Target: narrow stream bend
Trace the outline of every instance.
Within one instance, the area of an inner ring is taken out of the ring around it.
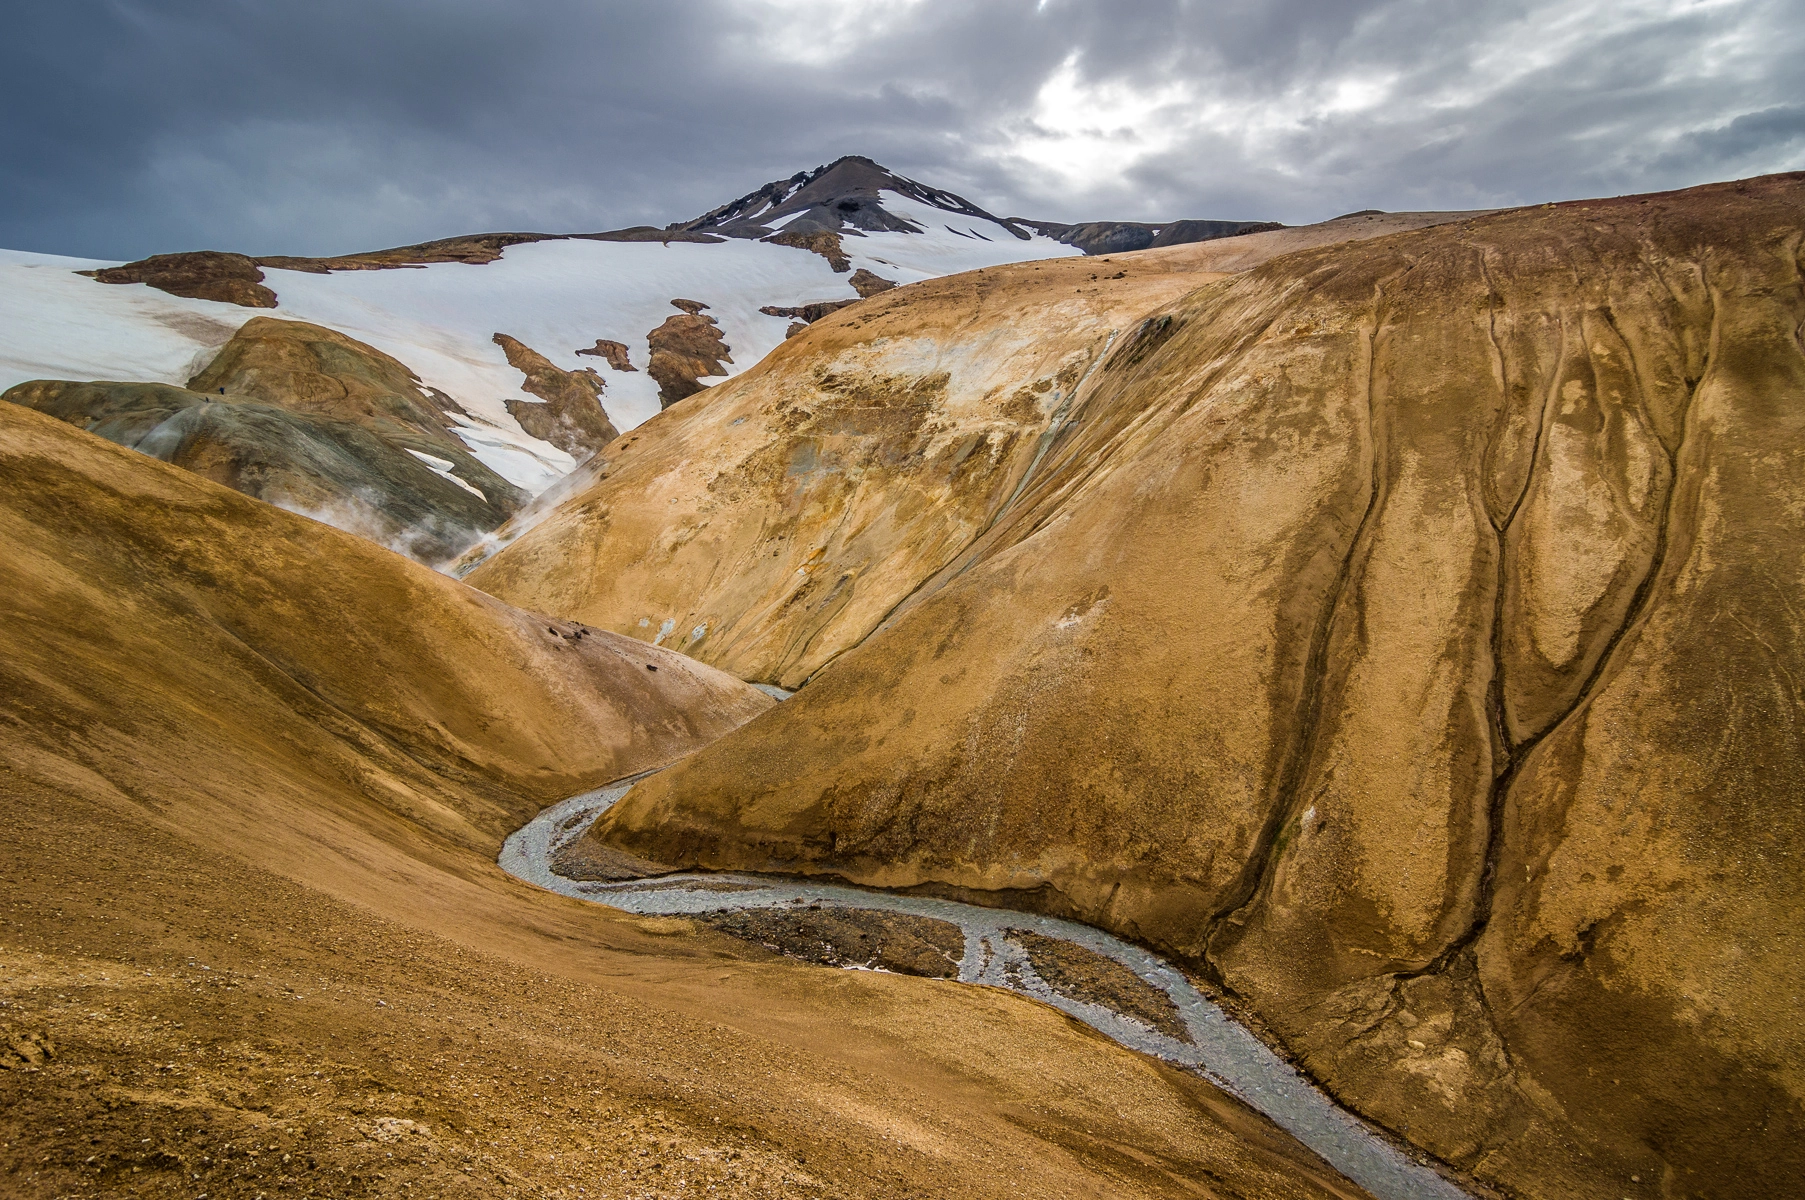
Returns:
[[[1378,1200],[1471,1200],[1467,1193],[1426,1164],[1409,1156],[1334,1101],[1203,995],[1178,971],[1150,952],[1083,924],[1035,914],[986,908],[940,899],[748,874],[682,873],[619,883],[575,881],[556,874],[550,865],[555,854],[579,837],[633,785],[626,783],[578,795],[548,808],[506,840],[497,863],[511,875],[547,890],[642,915],[679,915],[814,905],[905,914],[940,920],[963,929],[965,946],[957,977],[961,982],[1007,988],[1058,1008],[1124,1046],[1192,1070],[1257,1109]],[[1190,1036],[1186,1042],[1107,1008],[1059,994],[1036,975],[1025,950],[1010,938],[1010,930],[1023,930],[1073,944],[1121,964],[1172,1001]]]

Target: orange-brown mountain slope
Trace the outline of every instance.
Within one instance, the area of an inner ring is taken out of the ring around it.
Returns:
[[[825,1197],[1198,1196],[1200,1179],[1219,1195],[1359,1196],[1263,1121],[1200,1081],[1125,1052],[1046,1008],[1008,996],[911,977],[821,971],[772,958],[684,920],[632,918],[520,885],[493,865],[499,838],[547,800],[667,761],[772,707],[755,689],[673,653],[510,607],[356,538],[286,513],[22,407],[0,413],[0,805],[0,1173],[7,1196],[129,1195],[133,1197],[711,1195]]]
[[[556,490],[560,505],[467,578],[502,598],[668,645],[747,679],[794,687],[865,636],[905,597],[988,528],[1041,462],[1052,435],[1068,419],[1075,390],[1113,338],[1122,338],[1147,311],[1193,290],[1224,262],[1240,265],[1286,249],[1448,219],[1452,214],[1408,214],[1376,220],[1365,218],[1126,255],[1029,263],[939,279],[876,294],[812,325],[746,373],[673,407],[604,451]]]
[[[1805,889],[1805,716],[1796,681],[1805,676],[1805,292],[1800,288],[1805,176],[1786,175],[1654,196],[1547,206],[1289,255],[1193,291],[1101,350],[1096,335],[1043,347],[1044,375],[1067,354],[1089,374],[1037,475],[992,530],[787,705],[637,788],[591,835],[659,862],[839,874],[890,887],[924,886],[1069,913],[1179,955],[1258,1015],[1334,1093],[1433,1152],[1523,1196],[1749,1196],[1805,1193]],[[755,386],[812,414],[816,360],[780,351]],[[846,462],[906,461],[921,435],[870,428],[841,451]],[[652,487],[641,509],[571,506],[631,535],[668,500]],[[794,644],[804,626],[778,620],[731,629],[743,644]],[[913,411],[864,383],[845,390],[846,411]],[[724,478],[711,528],[748,526]],[[816,657],[720,657],[793,673]],[[575,579],[591,569],[600,534],[571,544]],[[862,513],[921,504],[908,484]],[[660,545],[711,536],[677,525]],[[958,285],[975,313],[985,282]],[[1017,465],[982,494],[1013,486]]]

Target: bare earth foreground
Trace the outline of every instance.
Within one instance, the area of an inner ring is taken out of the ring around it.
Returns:
[[[758,692],[682,656],[514,609],[352,537],[282,512],[19,407],[0,412],[0,791],[7,831],[0,853],[0,1169],[8,1196],[1117,1196],[1359,1196],[1268,1124],[1203,1082],[1118,1049],[1052,1010],[1003,994],[930,979],[801,967],[684,920],[629,918],[518,885],[492,864],[503,835],[547,802],[662,763],[770,708]]]

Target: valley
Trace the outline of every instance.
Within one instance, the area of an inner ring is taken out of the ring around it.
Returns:
[[[0,260],[0,302],[15,319],[0,354],[0,790],[12,814],[0,948],[0,1163],[22,1195],[810,1196],[1729,1197],[1790,1194],[1805,1182],[1799,926],[1805,474],[1805,174],[1493,211],[1355,214],[1309,226],[1233,221],[1047,223],[999,216],[861,159],[840,159],[661,230],[473,236],[336,259]]]

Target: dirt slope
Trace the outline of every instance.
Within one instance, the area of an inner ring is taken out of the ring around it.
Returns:
[[[1523,1195],[1750,1196],[1805,1191],[1801,898],[1804,625],[1805,367],[1800,251],[1805,178],[1794,174],[1657,196],[1534,208],[1285,257],[1198,290],[1120,339],[1079,397],[1070,424],[1022,501],[876,633],[778,711],[634,791],[596,834],[662,862],[830,872],[886,886],[933,886],[1072,914],[1185,956],[1243,1000],[1340,1096],[1437,1153]]]
[[[745,678],[794,687],[869,633],[892,609],[993,523],[1069,413],[1073,390],[1111,339],[1126,336],[1143,316],[1214,277],[1293,249],[1445,221],[1455,214],[1396,214],[1103,258],[1053,260],[980,271],[886,291],[822,318],[746,372],[644,424],[561,486],[550,518],[538,504],[497,538],[508,547],[467,576],[471,583],[503,598],[674,647]]]
[[[1143,311],[1195,287],[1200,277],[1184,266],[1145,270],[1101,260],[1057,260],[936,280],[879,294],[816,323],[748,372],[674,406],[603,453],[590,486],[468,577],[471,583],[508,600],[667,644],[739,676],[793,687],[864,636],[904,597],[980,533],[1022,480],[1047,431],[1109,337]],[[1099,275],[1123,273],[1104,288]]]
[[[953,984],[785,965],[683,921],[626,919],[519,885],[492,865],[500,836],[544,801],[666,760],[772,707],[756,690],[679,655],[517,610],[350,536],[264,505],[20,407],[0,412],[0,794],[9,834],[0,845],[0,1162],[8,1196],[496,1196],[596,1193],[833,1196],[1354,1196],[1285,1138],[1207,1086],[1116,1049],[1045,1008]]]

